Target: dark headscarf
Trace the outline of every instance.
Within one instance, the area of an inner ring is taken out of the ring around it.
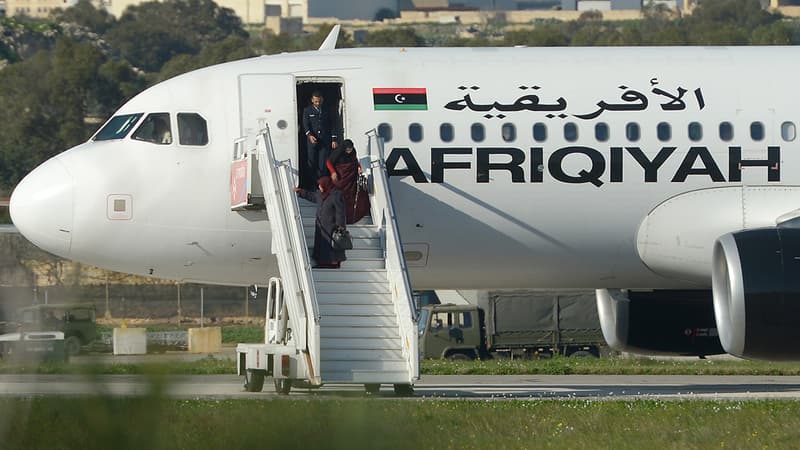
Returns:
[[[353,161],[357,160],[357,158],[353,141],[349,139],[347,139],[342,142],[342,144],[332,151],[329,157],[330,162],[335,166],[340,163]],[[346,151],[349,148],[354,150],[348,154]]]
[[[317,183],[322,186],[323,190],[322,194],[322,198],[325,199],[335,187],[332,180],[329,176],[324,176],[319,178]]]

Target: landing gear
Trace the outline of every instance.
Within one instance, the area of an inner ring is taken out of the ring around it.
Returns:
[[[245,382],[244,387],[245,391],[250,392],[260,392],[263,390],[263,386],[266,373],[266,371],[262,370],[253,369],[249,369],[245,371]]]
[[[276,393],[283,395],[289,395],[292,385],[292,379],[284,378],[286,379],[274,379],[274,384]]]
[[[414,395],[414,390],[412,384],[394,384],[394,391],[397,396],[405,397],[409,397]]]
[[[367,395],[373,395],[377,394],[380,390],[380,384],[365,384],[365,391]]]

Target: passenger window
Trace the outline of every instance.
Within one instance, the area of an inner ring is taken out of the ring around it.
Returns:
[[[124,138],[143,115],[141,112],[136,114],[132,114],[115,116],[95,135],[94,140],[97,141],[120,139]]]
[[[626,136],[629,141],[634,142],[638,141],[640,137],[640,129],[638,124],[631,122],[626,125]]]
[[[702,125],[697,122],[691,122],[688,126],[688,135],[691,141],[698,141],[702,139]]]
[[[474,123],[471,127],[471,137],[474,142],[482,142],[485,137],[485,130],[483,125],[479,123]]]
[[[782,123],[781,127],[781,131],[782,137],[784,141],[793,141],[796,137],[796,128],[794,123],[788,121]]]
[[[421,124],[417,123],[413,123],[409,125],[409,139],[413,142],[418,142],[422,141],[423,137],[423,129]]]
[[[440,124],[440,137],[443,142],[451,142],[454,138],[454,129],[452,125],[448,123]]]
[[[540,142],[544,142],[547,138],[547,129],[545,123],[536,123],[533,127],[533,136],[535,141]]]
[[[390,124],[386,123],[380,123],[377,130],[380,137],[383,138],[384,142],[390,142],[392,139],[392,128]]]
[[[733,125],[729,122],[722,122],[719,126],[719,132],[720,138],[724,141],[730,141],[734,138]]]
[[[564,125],[564,137],[567,141],[572,142],[576,141],[578,138],[578,129],[576,123],[568,123]]]
[[[132,136],[133,139],[164,145],[171,144],[172,140],[170,118],[168,113],[154,113],[148,115]]]
[[[764,136],[764,125],[760,122],[752,122],[750,126],[750,130],[751,138],[755,141],[759,141],[763,140]]]
[[[669,123],[664,122],[660,122],[657,126],[657,138],[661,141],[669,141],[671,138],[671,128]]]
[[[501,131],[502,137],[505,142],[513,142],[516,138],[516,130],[514,124],[510,123],[506,123],[502,125]]]
[[[179,141],[180,145],[195,146],[205,146],[208,142],[207,124],[205,119],[197,113],[179,113],[177,116],[178,121]]]
[[[600,122],[595,125],[595,137],[598,141],[603,142],[607,142],[610,136],[609,127],[607,123]]]

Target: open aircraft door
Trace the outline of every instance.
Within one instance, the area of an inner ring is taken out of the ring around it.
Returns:
[[[273,146],[275,150],[277,159],[294,159],[298,152],[297,109],[295,76],[288,74],[244,74],[239,76],[240,118],[240,135],[246,137],[248,146],[252,147],[255,143],[255,136],[265,124],[269,126]],[[293,161],[295,168],[297,162]]]

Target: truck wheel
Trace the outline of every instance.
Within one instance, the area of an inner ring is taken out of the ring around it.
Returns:
[[[274,379],[274,384],[276,393],[283,395],[289,395],[292,385],[292,380],[287,378],[285,379]]]
[[[246,392],[260,392],[263,390],[263,386],[266,372],[262,370],[250,369],[245,370],[245,382],[244,387]]]
[[[447,358],[454,361],[470,361],[474,359],[475,358],[468,354],[462,353],[453,353],[449,355],[448,354]]]
[[[597,358],[594,354],[589,351],[582,350],[580,351],[576,351],[569,355],[569,357],[576,358]]]
[[[414,390],[412,384],[394,384],[394,391],[397,396],[406,397],[414,395]]]
[[[367,395],[373,395],[377,394],[380,390],[381,384],[369,383],[364,385],[365,387],[365,391]]]
[[[64,344],[66,353],[70,356],[78,355],[81,351],[81,344],[80,339],[76,336],[68,336],[65,340]]]

